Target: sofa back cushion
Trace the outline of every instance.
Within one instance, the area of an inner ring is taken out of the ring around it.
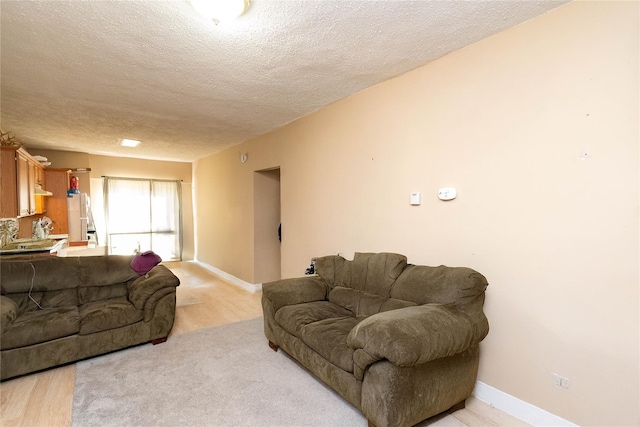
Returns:
[[[391,309],[404,307],[408,303],[396,300],[390,301],[390,294],[393,284],[407,264],[406,256],[390,253],[356,253],[352,262],[338,256],[323,257],[316,261],[317,272],[329,285],[331,289],[329,293],[329,301],[348,309],[358,316],[366,316]]]
[[[487,285],[486,277],[474,270],[466,267],[429,266],[407,265],[404,255],[388,253],[356,253],[352,262],[338,256],[319,257],[316,262],[317,273],[330,286],[329,301],[351,311],[357,316],[368,316],[380,312],[409,306],[433,303],[438,304],[453,304],[462,309],[483,295]]]
[[[346,264],[350,262],[341,256],[332,255],[328,256],[320,257],[316,259],[315,268],[316,273],[332,288],[335,286],[335,280],[337,276]]]
[[[346,263],[337,277],[336,285],[347,287],[374,295],[389,297],[391,287],[400,274],[407,265],[407,259],[404,255],[389,253],[356,253],[353,261]]]
[[[117,283],[117,284],[102,286],[98,286],[78,287],[78,295],[79,305],[86,304],[92,302],[111,299],[113,298],[124,297],[128,296],[128,287],[127,283]]]
[[[472,269],[464,267],[455,267],[439,266],[435,267],[410,265],[403,271],[394,284],[391,290],[391,297],[407,301],[412,301],[420,305],[429,303],[446,304],[453,304],[459,307],[464,306],[473,301],[479,296],[483,294],[487,286],[487,280],[483,275]]]
[[[0,263],[0,282],[4,294],[16,303],[19,313],[39,309],[33,300],[38,302],[42,308],[52,308],[79,305],[98,300],[126,296],[128,291],[127,283],[141,276],[131,269],[130,264],[133,256],[111,256],[75,257],[46,257],[23,259],[3,259]]]
[[[82,280],[79,286],[84,287],[106,286],[118,283],[123,283],[136,278],[140,277],[130,266],[133,256],[110,255],[107,256],[80,257],[80,274]]]
[[[5,296],[11,299],[16,303],[19,313],[43,309],[50,309],[78,305],[78,293],[76,288],[70,289],[40,292],[32,292],[29,296],[29,292],[6,294]],[[40,307],[36,304],[36,300],[40,306]]]
[[[407,260],[404,255],[389,253],[360,253],[356,252],[353,261],[349,261],[340,256],[329,256],[318,258],[316,262],[317,273],[332,288],[336,286],[346,287],[380,296],[389,296],[390,289],[396,279],[407,265]]]
[[[141,276],[132,269],[130,265],[134,257],[132,256],[108,255],[110,256],[81,257],[79,274],[83,279],[78,288],[79,305],[96,301],[128,296],[128,283]]]
[[[43,292],[77,288],[81,282],[81,278],[78,273],[79,263],[78,257],[74,258],[44,257],[39,258],[23,259],[3,259],[0,263],[0,281],[4,293],[9,294],[15,293],[36,292]]]
[[[345,287],[340,286],[336,286],[329,292],[329,301],[333,303],[349,310],[354,313],[357,317],[366,317],[380,312],[417,305],[413,302],[375,295]]]
[[[54,308],[78,305],[78,298],[77,287],[80,280],[75,273],[78,269],[78,261],[72,258],[43,257],[35,258],[3,259],[0,263],[0,281],[3,293],[15,302],[19,313],[35,310],[39,309],[34,300],[43,308]]]

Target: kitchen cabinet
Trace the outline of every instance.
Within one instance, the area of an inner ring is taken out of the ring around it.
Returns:
[[[44,184],[43,166],[23,149],[14,147],[2,147],[2,166],[0,186],[3,194],[1,199],[0,214],[1,217],[20,217],[29,216],[44,212],[44,204],[37,204],[35,187],[38,182],[42,185]]]
[[[46,189],[54,194],[46,198],[47,215],[52,221],[52,234],[68,234],[67,192],[69,188],[70,176],[71,172],[69,169],[51,168],[44,169],[44,175],[47,185]]]
[[[17,173],[16,152],[17,148],[9,147],[2,147],[0,154],[1,169],[0,170],[0,218],[8,218],[17,217],[18,210],[17,199]]]
[[[32,192],[29,191],[29,186],[30,182],[33,178],[29,163],[28,158],[21,153],[17,153],[17,167],[18,209],[18,216],[29,216],[31,213],[31,198]],[[33,195],[33,203],[35,206],[35,195]]]

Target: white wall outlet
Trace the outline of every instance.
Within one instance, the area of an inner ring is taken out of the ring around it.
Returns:
[[[570,385],[570,383],[569,379],[558,374],[554,373],[553,372],[553,376],[554,384],[557,386],[565,389],[569,389]]]

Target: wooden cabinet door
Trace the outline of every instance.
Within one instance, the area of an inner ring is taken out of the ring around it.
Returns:
[[[36,171],[37,167],[32,161],[28,161],[28,184],[29,206],[29,215],[33,215],[36,214],[36,199],[35,190],[36,179],[37,174]]]
[[[1,154],[0,159],[1,162],[0,167],[0,218],[9,218],[16,217],[18,212],[17,203],[17,187],[16,183],[17,179],[16,160],[16,150],[14,149],[3,148],[0,153]]]
[[[29,176],[30,172],[28,159],[20,154],[18,154],[17,163],[17,180],[18,202],[18,216],[26,216],[30,215],[30,199],[31,195],[29,189]]]
[[[36,197],[35,185],[39,184],[44,187],[44,167],[36,160],[21,148],[13,147],[2,147],[1,151],[0,188],[0,218],[23,217],[44,213],[44,203],[40,203],[43,196]]]

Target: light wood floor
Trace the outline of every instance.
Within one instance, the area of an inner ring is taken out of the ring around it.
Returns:
[[[175,323],[171,335],[179,334],[195,330],[254,318],[262,315],[260,300],[261,293],[252,294],[225,282],[193,263],[187,262],[164,263],[179,277],[181,284],[177,289],[177,303]],[[75,364],[64,366],[6,381],[0,384],[0,427],[24,426],[70,426],[75,375]],[[470,398],[465,409],[437,419],[428,421],[421,425],[461,427],[498,426],[526,426],[529,425],[476,399]]]

